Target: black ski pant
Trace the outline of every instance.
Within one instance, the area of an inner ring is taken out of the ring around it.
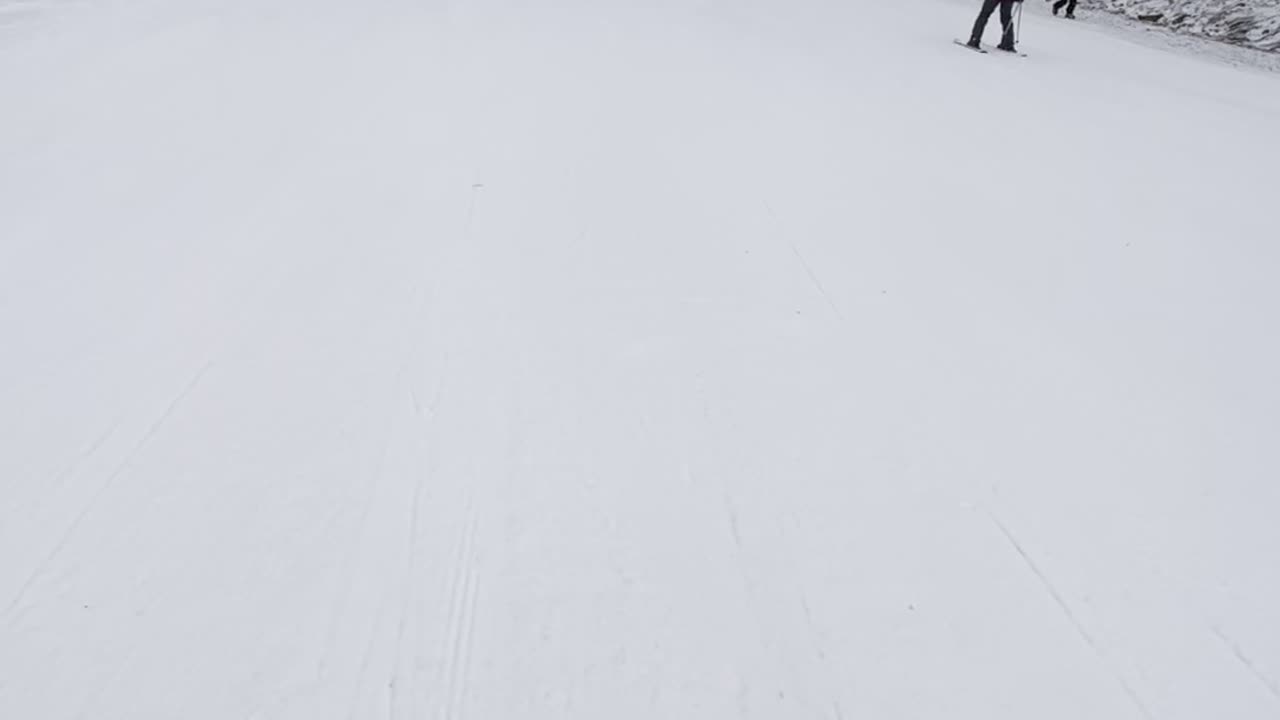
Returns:
[[[1077,4],[1077,0],[1059,0],[1054,3],[1053,7],[1055,14],[1065,6],[1066,6],[1068,15],[1073,15]]]
[[[1003,34],[1001,46],[1010,48],[1014,47],[1014,28],[1012,18],[1013,5],[1016,0],[985,0],[982,8],[975,22],[970,42],[974,44],[980,43],[984,31],[990,17],[998,6],[1000,10],[1000,17],[1003,29]]]

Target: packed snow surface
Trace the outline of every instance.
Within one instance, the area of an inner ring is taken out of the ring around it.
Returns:
[[[1266,720],[1280,716],[1280,261],[1275,210],[1280,191],[1280,76],[1132,39],[1118,29],[1061,21],[1028,2],[1020,58],[957,49],[977,10],[970,0],[8,0],[0,24],[0,712],[5,720],[678,719]]]

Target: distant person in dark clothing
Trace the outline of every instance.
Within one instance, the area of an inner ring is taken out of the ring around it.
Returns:
[[[1066,9],[1065,17],[1068,19],[1075,19],[1074,11],[1077,5],[1077,0],[1058,0],[1053,5],[1052,9],[1054,16],[1058,15],[1059,12],[1065,5]]]
[[[1013,21],[1013,6],[1015,1],[1019,2],[1022,0],[984,0],[982,8],[975,22],[968,45],[974,48],[980,48],[982,39],[988,20],[998,6],[1000,10],[1000,18],[1003,30],[1001,43],[997,47],[1001,50],[1015,53],[1015,35]]]

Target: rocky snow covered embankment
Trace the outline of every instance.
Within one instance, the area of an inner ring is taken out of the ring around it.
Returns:
[[[1098,4],[1107,9],[1134,18],[1168,27],[1179,32],[1210,38],[1267,51],[1280,51],[1280,0],[1097,0]]]

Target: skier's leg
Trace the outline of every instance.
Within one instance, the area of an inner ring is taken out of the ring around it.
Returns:
[[[1012,51],[1015,46],[1015,34],[1013,20],[1013,8],[1014,0],[1001,0],[1000,5],[1000,17],[1003,30],[1002,40],[998,48]]]
[[[1068,0],[1066,13],[1066,17],[1074,19],[1075,16],[1074,13],[1077,4],[1077,0]]]
[[[1062,8],[1067,4],[1069,0],[1057,0],[1052,7],[1052,11],[1055,16],[1059,13]]]
[[[969,43],[971,46],[978,47],[989,18],[997,6],[1003,0],[985,0],[974,25]]]

